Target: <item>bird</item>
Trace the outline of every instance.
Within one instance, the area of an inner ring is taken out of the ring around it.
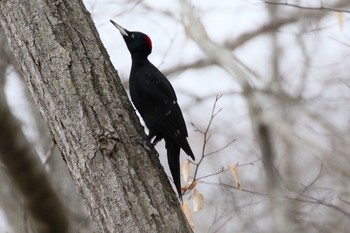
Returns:
[[[188,133],[182,112],[178,103],[176,94],[174,89],[169,81],[158,68],[151,63],[148,58],[152,51],[152,42],[149,36],[141,32],[135,31],[129,31],[113,21],[109,21],[118,29],[122,36],[131,55],[132,62],[129,80],[129,85],[130,95],[132,102],[144,121],[149,131],[146,140],[142,140],[145,147],[154,146],[161,140],[164,139],[167,152],[167,157],[168,163],[171,173],[179,198],[182,200],[180,173],[180,148],[194,161],[195,157],[189,144],[187,139]]]

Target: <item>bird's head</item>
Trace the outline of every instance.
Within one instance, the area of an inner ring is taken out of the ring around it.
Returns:
[[[144,56],[146,57],[151,53],[152,49],[152,43],[150,37],[143,33],[139,32],[129,31],[122,27],[118,24],[111,20],[110,21],[120,32],[131,54],[131,55]]]

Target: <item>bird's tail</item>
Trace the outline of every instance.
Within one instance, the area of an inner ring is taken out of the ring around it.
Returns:
[[[180,147],[170,136],[169,138],[165,138],[165,143],[167,151],[167,157],[170,170],[180,199],[182,198],[181,188],[180,171],[180,158],[179,160],[180,152]]]
[[[195,158],[190,146],[188,142],[186,137],[182,136],[181,138],[180,136],[178,140],[181,147],[185,152],[187,155],[191,157],[194,162]]]

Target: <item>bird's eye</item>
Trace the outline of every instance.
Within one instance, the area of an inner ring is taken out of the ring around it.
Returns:
[[[135,37],[134,34],[131,34],[131,38],[134,38]]]

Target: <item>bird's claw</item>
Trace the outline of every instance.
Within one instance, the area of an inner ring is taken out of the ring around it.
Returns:
[[[138,139],[138,141],[147,151],[151,151],[152,150],[152,146],[154,148],[151,142],[148,140]]]
[[[142,139],[138,139],[138,141],[147,151],[152,152],[150,151],[155,150],[154,145],[155,147],[155,144],[151,142],[152,141],[145,139],[147,140]],[[157,151],[155,151],[158,157],[159,157],[159,155]]]

